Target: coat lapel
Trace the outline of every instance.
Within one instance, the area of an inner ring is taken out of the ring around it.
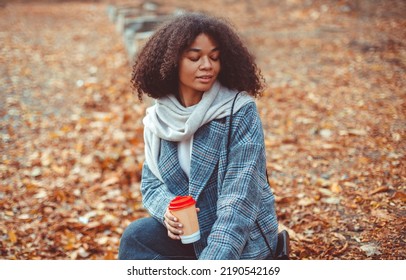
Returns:
[[[193,141],[193,148],[191,162],[191,176],[189,186],[190,195],[197,199],[201,192],[206,186],[208,181],[211,177],[213,172],[219,161],[220,153],[226,135],[226,129],[225,118],[217,121],[213,121],[208,124],[203,126],[195,133]]]
[[[177,142],[162,140],[161,145],[160,153],[158,163],[158,167],[165,184],[173,194],[178,195],[188,195],[189,191],[188,190],[189,181],[178,160],[177,147]]]

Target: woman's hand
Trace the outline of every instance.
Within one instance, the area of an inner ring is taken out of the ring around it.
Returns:
[[[182,231],[183,226],[173,214],[167,209],[164,216],[164,222],[166,227],[168,231],[168,236],[172,239],[176,240],[180,240],[180,235],[184,234],[183,233],[183,229]],[[196,208],[196,211],[198,212],[201,210],[198,208]]]
[[[176,240],[180,240],[180,235],[183,234],[182,227],[184,226],[180,223],[179,223],[177,218],[167,209],[164,216],[164,222],[166,227],[168,231],[168,236],[172,239]]]

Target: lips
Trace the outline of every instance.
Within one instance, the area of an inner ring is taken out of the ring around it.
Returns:
[[[198,76],[197,79],[202,82],[206,82],[206,83],[211,81],[213,77],[213,75],[201,75],[203,76]]]

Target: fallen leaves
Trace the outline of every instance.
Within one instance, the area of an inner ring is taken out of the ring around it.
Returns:
[[[373,190],[369,193],[369,195],[373,195],[375,194],[389,191],[389,188],[386,186],[383,186],[379,187]]]
[[[16,243],[17,241],[17,236],[15,232],[16,231],[11,230],[9,231],[8,232],[8,236],[9,240],[13,243]]]
[[[142,104],[136,107],[137,99],[133,97],[127,76],[129,70],[121,43],[117,37],[115,44],[111,44],[111,34],[115,35],[114,28],[105,18],[105,12],[101,5],[77,4],[61,4],[72,8],[63,9],[58,5],[11,4],[0,11],[2,29],[17,35],[25,44],[19,45],[11,40],[6,40],[7,50],[0,55],[7,60],[7,73],[1,77],[10,79],[1,84],[7,84],[5,99],[6,107],[0,107],[1,120],[0,141],[2,152],[0,166],[0,256],[9,259],[113,259],[117,257],[119,239],[125,226],[131,221],[146,214],[140,207],[139,179],[143,160],[143,133],[139,128],[145,108]],[[24,18],[21,22],[9,28],[5,18]],[[89,30],[82,37],[83,25],[80,21],[87,17]],[[33,65],[30,56],[35,48],[33,56],[38,63]]]
[[[404,203],[406,202],[406,193],[404,192],[397,191],[397,193],[396,191],[392,197],[393,199],[398,200]]]
[[[269,177],[274,192],[280,226],[291,234],[292,259],[405,259],[404,221],[406,195],[404,101],[405,76],[402,19],[398,14],[402,9],[385,3],[369,3],[357,8],[346,0],[338,6],[328,1],[310,1],[305,6],[294,0],[273,4],[268,1],[238,1],[231,5],[220,1],[213,5],[196,1],[169,0],[164,3],[173,8],[181,4],[186,8],[206,10],[216,14],[219,6],[227,4],[228,9],[221,9],[222,15],[230,17],[249,44],[267,81],[268,88],[257,102],[263,120]],[[0,36],[3,45],[0,51],[0,83],[4,92],[0,97],[0,181],[0,257],[7,259],[116,259],[120,235],[130,221],[148,215],[142,205],[139,187],[142,165],[144,161],[142,116],[148,103],[139,103],[129,86],[130,69],[120,37],[107,17],[103,4],[85,4],[74,2],[59,4],[9,4],[0,10]],[[365,5],[374,16],[363,14]],[[248,11],[252,16],[240,17]]]
[[[381,255],[381,252],[379,250],[379,246],[377,244],[373,243],[366,243],[360,247],[361,250],[365,252],[368,257],[370,257],[376,255]]]

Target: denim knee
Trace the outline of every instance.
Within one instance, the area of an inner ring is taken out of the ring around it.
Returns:
[[[139,241],[140,238],[142,238],[143,234],[141,234],[142,228],[142,218],[131,223],[124,231],[120,239],[119,252],[118,258],[121,259],[132,259],[134,254],[138,251]]]
[[[158,221],[151,217],[139,219],[131,223],[124,231],[120,241],[119,254],[119,259],[144,260],[163,259],[196,259],[193,246],[192,244],[185,245],[178,240],[173,240],[168,237],[167,229]]]

